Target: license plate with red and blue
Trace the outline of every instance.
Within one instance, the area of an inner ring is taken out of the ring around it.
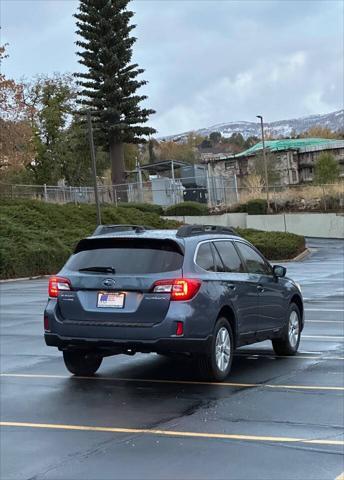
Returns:
[[[102,308],[123,308],[124,306],[125,298],[125,294],[123,293],[111,292],[98,292],[97,305],[97,307]]]

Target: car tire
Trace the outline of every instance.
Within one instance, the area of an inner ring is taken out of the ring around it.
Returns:
[[[73,374],[77,376],[89,376],[94,375],[99,368],[102,362],[103,357],[89,353],[81,351],[63,351],[63,357],[66,368]]]
[[[294,355],[297,351],[299,346],[301,335],[301,317],[299,308],[296,304],[292,303],[289,308],[288,313],[288,319],[286,327],[284,329],[282,337],[272,340],[273,349],[277,356],[278,355],[289,356]]]
[[[209,354],[198,357],[198,367],[202,377],[208,380],[215,381],[223,381],[228,375],[230,371],[233,358],[234,342],[232,329],[227,319],[221,316],[217,321],[215,326]]]

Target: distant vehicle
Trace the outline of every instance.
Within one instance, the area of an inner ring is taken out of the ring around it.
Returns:
[[[236,234],[234,229],[210,226],[183,226],[177,230],[157,230],[135,225],[98,226],[93,236],[81,240],[61,271],[49,279],[49,298],[44,314],[45,342],[50,346],[58,347],[62,351],[67,370],[76,375],[92,375],[98,370],[104,357],[119,354],[133,355],[137,352],[155,352],[166,355],[185,354],[198,362],[203,376],[216,381],[223,381],[230,372],[234,349],[241,346],[270,339],[276,355],[293,355],[297,352],[304,323],[302,294],[297,283],[285,277],[286,267],[272,266],[254,246]]]

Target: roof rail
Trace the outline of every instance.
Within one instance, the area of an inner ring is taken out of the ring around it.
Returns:
[[[181,237],[183,238],[193,236],[210,234],[219,235],[217,234],[227,235],[231,235],[240,236],[232,227],[226,227],[211,225],[184,225],[178,229],[177,233],[177,237]]]
[[[111,233],[115,233],[129,231],[133,231],[136,233],[141,233],[147,230],[151,230],[155,228],[139,225],[128,225],[120,224],[116,225],[112,224],[110,225],[98,225],[94,232],[93,232],[92,236],[105,235]]]

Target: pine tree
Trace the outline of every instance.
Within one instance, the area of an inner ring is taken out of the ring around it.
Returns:
[[[87,71],[75,74],[78,79],[78,83],[82,88],[79,101],[84,110],[89,109],[92,113],[93,124],[97,140],[104,147],[109,148],[112,172],[112,184],[125,183],[124,164],[124,154],[123,143],[141,143],[145,140],[141,137],[154,133],[155,129],[142,125],[147,122],[149,115],[155,113],[154,110],[144,108],[139,104],[148,97],[138,94],[137,90],[148,82],[137,77],[145,71],[137,65],[131,63],[133,45],[137,39],[130,35],[135,26],[129,23],[134,13],[126,9],[130,0],[80,0],[79,11],[75,16],[78,29],[77,34],[83,38],[75,43],[82,49],[77,54],[81,57],[79,63],[86,67]]]

